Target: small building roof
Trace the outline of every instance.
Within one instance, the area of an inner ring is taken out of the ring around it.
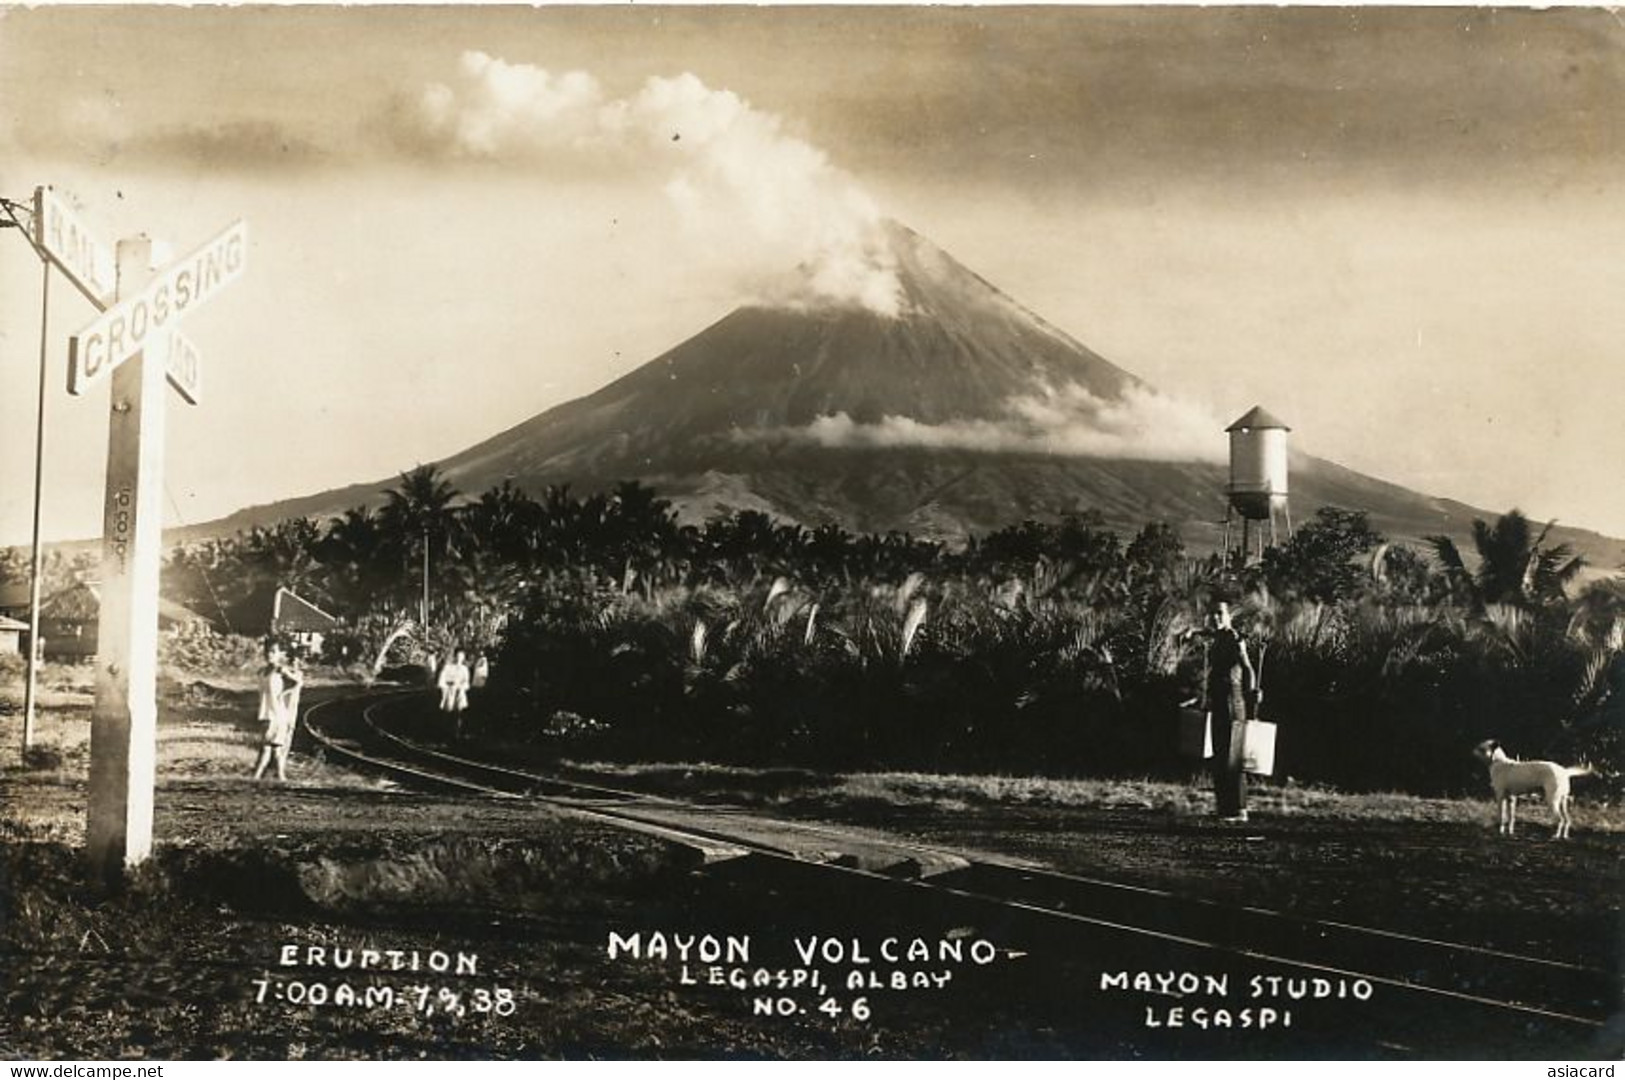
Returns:
[[[0,632],[11,631],[27,631],[30,625],[20,621],[0,614]]]
[[[1251,429],[1278,429],[1290,431],[1290,427],[1260,406],[1255,406],[1226,429],[1228,432]]]
[[[81,581],[56,593],[41,603],[41,617],[58,621],[73,622],[89,622],[99,619],[100,601],[99,582]],[[209,622],[205,617],[177,602],[160,596],[157,604],[160,625],[192,624]]]
[[[271,628],[273,632],[328,632],[336,626],[339,620],[286,588],[279,587],[273,602]]]
[[[91,621],[98,618],[100,602],[98,589],[93,583],[79,582],[60,590],[43,599],[41,603],[41,614],[43,618],[68,621]]]

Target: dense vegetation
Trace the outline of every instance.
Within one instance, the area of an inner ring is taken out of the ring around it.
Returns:
[[[489,735],[549,743],[569,752],[762,763],[1076,774],[1153,774],[1190,768],[1173,754],[1175,708],[1201,684],[1201,645],[1185,636],[1214,598],[1239,604],[1239,625],[1262,661],[1266,716],[1281,723],[1281,770],[1301,780],[1425,793],[1474,789],[1482,779],[1467,749],[1493,735],[1516,753],[1618,763],[1625,720],[1625,588],[1616,576],[1576,586],[1580,563],[1517,512],[1477,525],[1471,554],[1441,536],[1420,548],[1385,541],[1358,511],[1325,509],[1255,566],[1188,556],[1173,528],[1153,522],[1126,543],[1089,514],[1013,525],[955,550],[902,535],[856,536],[830,525],[808,530],[747,510],[688,527],[651,490],[634,483],[584,497],[556,487],[537,499],[508,484],[468,501],[428,466],[404,475],[379,512],[358,508],[324,525],[298,520],[173,552],[165,590],[202,613],[221,612],[238,632],[263,631],[268,593],[283,584],[345,619],[329,646],[368,663],[417,663],[456,644],[494,658],[480,710]]]

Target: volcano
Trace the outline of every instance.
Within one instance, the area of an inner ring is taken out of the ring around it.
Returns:
[[[509,479],[534,494],[555,483],[585,492],[635,478],[659,490],[688,522],[746,508],[812,527],[830,521],[859,532],[901,531],[952,542],[1020,521],[1093,510],[1127,533],[1152,520],[1176,524],[1194,550],[1218,546],[1225,509],[1225,423],[1165,396],[1031,312],[921,236],[899,224],[885,223],[880,255],[897,283],[897,311],[885,315],[853,304],[748,304],[595,393],[557,406],[436,464],[448,480],[471,496]],[[1375,527],[1392,536],[1465,535],[1472,519],[1492,513],[1414,492],[1299,452],[1292,459],[1291,511],[1300,522],[1325,505],[1367,510]],[[321,517],[380,500],[395,477],[247,510],[188,532],[217,534],[293,516]],[[1562,535],[1579,550],[1617,562],[1625,558],[1625,545],[1576,529]]]

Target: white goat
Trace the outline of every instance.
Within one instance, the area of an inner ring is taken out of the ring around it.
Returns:
[[[1568,838],[1572,823],[1569,809],[1571,777],[1590,775],[1594,770],[1589,766],[1568,767],[1548,761],[1522,761],[1509,758],[1496,739],[1480,742],[1473,753],[1487,764],[1492,788],[1500,808],[1500,834],[1514,835],[1516,815],[1516,797],[1525,794],[1542,794],[1555,817],[1554,839]]]

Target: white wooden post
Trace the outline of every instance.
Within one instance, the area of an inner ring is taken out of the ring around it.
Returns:
[[[166,394],[164,365],[137,354],[112,372],[95,699],[92,727],[87,852],[92,872],[111,884],[151,853],[155,774],[157,630],[161,536],[161,502]],[[117,246],[117,294],[122,300],[140,291],[152,275],[150,240],[122,240]]]

